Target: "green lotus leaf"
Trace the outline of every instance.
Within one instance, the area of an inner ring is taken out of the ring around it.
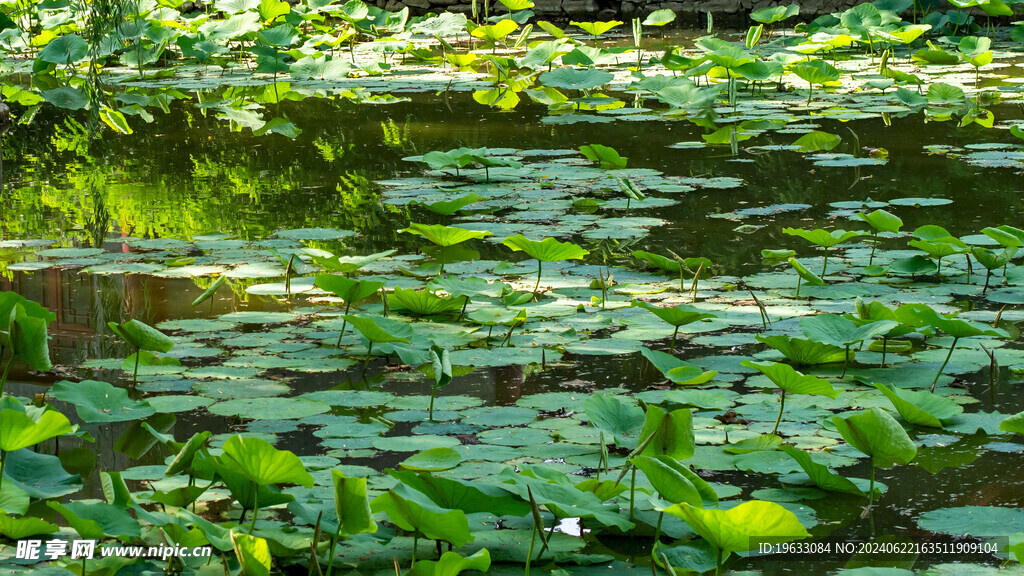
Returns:
[[[963,407],[949,399],[925,390],[916,391],[897,388],[883,384],[876,383],[872,385],[886,396],[903,419],[910,423],[937,428],[942,428],[944,423],[954,418],[963,412]]]
[[[633,464],[642,471],[663,499],[676,504],[685,502],[699,507],[705,503],[718,503],[718,497],[713,488],[688,468],[673,458],[666,456],[639,456],[631,460]]]
[[[904,222],[899,217],[881,209],[877,209],[869,213],[857,212],[856,217],[869,224],[875,231],[882,232],[898,233]]]
[[[1024,435],[1024,412],[1019,413],[1008,417],[1000,424],[1000,430],[1006,431],[1015,434]]]
[[[246,576],[269,576],[271,567],[272,557],[268,541],[263,538],[231,530],[230,537],[236,558],[241,568],[242,573]]]
[[[847,231],[839,229],[830,231],[819,229],[810,230],[791,228],[788,227],[783,229],[783,233],[794,236],[800,237],[816,245],[826,248],[830,248],[858,237],[865,235],[865,233],[860,231]]]
[[[46,504],[64,517],[68,523],[82,538],[99,540],[110,537],[122,539],[141,537],[141,530],[139,521],[132,517],[126,509],[102,502],[91,502],[79,501],[63,504],[51,501]]]
[[[422,534],[425,538],[450,542],[457,547],[461,547],[474,539],[470,532],[467,518],[462,510],[441,508],[422,493],[400,484],[377,497],[371,501],[371,511],[386,514],[389,520],[401,529]]]
[[[457,576],[467,570],[487,572],[491,565],[491,558],[488,550],[484,547],[466,558],[455,552],[445,552],[437,561],[431,560],[423,560],[417,561],[414,567],[408,574],[412,576]],[[500,0],[505,3],[510,0]]]
[[[888,333],[900,323],[894,320],[880,320],[859,325],[848,318],[834,314],[822,314],[813,316],[804,317],[800,319],[800,329],[807,338],[815,341],[838,346],[847,346],[868,340]]]
[[[686,408],[668,411],[654,405],[648,405],[643,427],[639,437],[638,446],[646,446],[639,454],[645,456],[656,456],[665,455],[680,460],[686,459],[692,456],[694,451],[694,435],[691,410]]]
[[[10,408],[0,409],[0,451],[9,452],[25,448],[55,437],[72,433],[73,429],[68,419],[61,413],[54,410],[48,410],[28,412]]]
[[[531,240],[520,234],[504,238],[502,244],[517,252],[522,251],[531,257],[540,261],[548,263],[569,260],[581,259],[590,252],[572,243],[559,241],[555,238],[545,238],[540,241]]]
[[[801,366],[815,365],[842,362],[846,361],[847,355],[846,350],[837,346],[805,339],[795,338],[784,335],[766,336],[759,334],[754,337],[759,341],[779,351],[792,363]],[[851,360],[854,354],[851,350],[850,354]]]
[[[367,494],[367,478],[349,478],[341,470],[331,470],[331,474],[334,490],[335,509],[339,523],[339,533],[345,535],[351,535],[361,533],[373,533],[377,531],[377,526],[373,519]]]
[[[908,464],[916,455],[917,447],[900,424],[886,412],[879,408],[872,408],[846,417],[834,416],[832,420],[840,434],[850,445],[871,458],[874,466],[886,468],[899,464]]]
[[[631,305],[643,308],[651,312],[672,326],[677,327],[700,321],[718,317],[717,314],[703,311],[693,306],[683,304],[670,307],[662,307],[656,306],[635,299]]]
[[[800,10],[799,5],[794,3],[787,6],[774,6],[751,11],[750,16],[754,21],[765,24],[772,24],[782,21],[799,14]]]
[[[459,465],[462,460],[462,456],[455,450],[449,447],[436,447],[418,453],[408,458],[400,463],[400,467],[410,470],[417,471],[438,471],[451,469]]]
[[[284,483],[291,483],[311,487],[314,481],[297,456],[289,451],[276,449],[268,442],[259,438],[236,435],[228,439],[223,446],[222,464],[226,467],[241,473],[257,485],[268,485]]]
[[[0,535],[11,540],[19,540],[35,536],[50,534],[55,532],[60,528],[56,525],[31,516],[25,517],[15,517],[4,514],[0,514]]]
[[[51,369],[52,365],[49,354],[47,327],[48,320],[29,314],[22,303],[16,303],[11,311],[8,322],[9,330],[8,334],[9,344],[15,356],[36,370],[47,371]],[[6,373],[3,373],[1,382],[6,379]],[[0,346],[4,340],[0,337]]]
[[[355,303],[377,293],[379,289],[383,287],[386,283],[366,280],[356,280],[344,276],[329,274],[317,275],[314,281],[314,285],[321,289],[331,293],[340,298],[347,304]]]
[[[117,334],[123,338],[128,344],[137,349],[153,352],[169,352],[174,346],[173,340],[155,328],[135,319],[119,324],[108,321],[108,326]]]
[[[635,448],[645,421],[644,411],[634,402],[625,402],[618,396],[602,394],[594,394],[586,399],[584,403],[586,416],[590,423],[612,436],[616,444],[621,447],[631,449]]]
[[[376,318],[347,315],[343,318],[355,327],[369,341],[376,344],[392,342],[401,342],[408,343],[413,333],[412,328],[400,323],[383,318]]]
[[[813,461],[807,453],[792,446],[784,445],[779,449],[791,456],[800,466],[815,485],[823,490],[850,494],[858,496],[865,496],[864,492],[849,479],[831,472],[828,467]]]
[[[602,169],[620,169],[626,167],[628,159],[619,155],[615,149],[598,144],[583,145],[579,149],[582,154],[588,159],[599,164]]]
[[[614,20],[612,21],[599,21],[583,22],[571,21],[569,25],[577,26],[594,37],[602,35],[614,28],[623,24],[623,22]]]
[[[441,314],[462,308],[467,301],[467,297],[440,296],[428,290],[417,291],[396,286],[394,292],[388,295],[388,300],[392,308],[403,309],[420,316]]]
[[[413,223],[407,228],[400,231],[421,236],[433,243],[439,246],[445,247],[452,246],[473,239],[483,238],[492,234],[486,231],[475,231],[462,228],[439,225],[429,225]]]
[[[667,508],[665,512],[683,519],[703,538],[712,544],[727,556],[732,553],[757,549],[761,543],[779,543],[811,537],[794,514],[777,503],[754,500],[742,503],[727,510],[715,509],[705,509],[684,503]]]
[[[705,372],[698,367],[677,358],[671,354],[646,348],[641,346],[640,351],[643,356],[670,381],[678,385],[690,386],[703,384],[713,379],[719,373],[713,370]]]
[[[129,399],[128,391],[105,382],[90,380],[75,382],[64,380],[53,385],[51,392],[53,397],[73,405],[79,417],[86,423],[102,423],[130,421],[149,417],[157,411],[146,402]]]
[[[832,384],[825,380],[812,375],[806,375],[794,369],[787,364],[777,362],[773,363],[761,363],[749,361],[743,361],[741,365],[756,369],[765,375],[779,388],[787,393],[796,394],[821,395],[836,398],[841,391],[833,388]]]

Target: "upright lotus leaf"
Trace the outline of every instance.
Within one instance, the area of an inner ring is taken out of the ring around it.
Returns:
[[[703,311],[693,306],[683,304],[670,307],[663,307],[655,306],[640,300],[633,300],[632,306],[641,307],[651,312],[675,328],[670,349],[674,350],[675,343],[678,333],[680,327],[696,322],[718,317],[716,314]]]
[[[393,293],[388,295],[389,305],[394,308],[404,309],[418,316],[425,316],[442,314],[463,308],[468,301],[467,297],[440,296],[428,290],[420,290],[404,289],[400,286],[396,286]]]
[[[321,274],[314,279],[314,286],[329,292],[342,299],[345,304],[344,315],[348,316],[352,305],[372,295],[385,286],[385,282],[380,282],[365,280],[356,280],[342,276],[330,274]],[[339,334],[338,345],[339,347],[347,325],[347,320],[343,320],[343,324]]]
[[[315,254],[310,255],[314,262],[325,270],[341,274],[350,274],[371,263],[394,254],[398,251],[391,249],[380,252],[361,256],[339,256],[325,257]]]
[[[165,471],[165,476],[173,476],[182,473],[186,473],[190,475],[194,475],[193,463],[197,454],[203,453],[207,453],[206,444],[212,434],[212,431],[202,431],[195,434],[186,441],[177,452]]]
[[[100,540],[110,537],[124,540],[140,537],[141,533],[139,521],[132,517],[126,509],[102,502],[95,502],[77,501],[64,504],[52,501],[46,504],[65,518],[69,524],[82,538]]]
[[[469,529],[468,519],[462,510],[441,508],[423,494],[406,486],[399,484],[371,501],[371,510],[376,513],[384,513],[392,523],[404,530],[410,531],[429,539],[450,542],[456,547],[461,547],[474,539]]]
[[[660,9],[652,12],[641,22],[645,26],[663,26],[672,22],[676,19],[676,14],[670,9]]]
[[[787,364],[781,363],[761,363],[749,361],[743,361],[741,365],[756,369],[768,377],[782,392],[779,414],[772,435],[776,435],[783,412],[787,393],[796,394],[821,395],[836,398],[841,391],[834,389],[829,381],[810,375],[806,375],[797,371]]]
[[[6,408],[0,411],[0,449],[4,454],[34,445],[52,438],[72,433],[73,429],[68,419],[61,413],[54,410],[48,410],[38,411],[33,415],[21,410]]]
[[[869,506],[873,503],[875,467],[889,468],[897,464],[907,464],[917,455],[917,447],[900,424],[885,411],[879,408],[872,408],[846,417],[834,416],[832,420],[838,431],[849,444],[871,458],[872,465],[869,492]]]
[[[619,155],[615,149],[598,144],[583,145],[579,149],[582,154],[588,159],[599,164],[602,169],[620,169],[626,167],[628,159]]]
[[[271,568],[272,558],[270,547],[267,539],[231,530],[230,537],[236,557],[241,568],[242,576],[269,576]]]
[[[583,22],[571,21],[570,25],[579,27],[580,28],[594,37],[594,39],[608,32],[614,28],[623,24],[621,21],[614,20],[612,21],[599,21]]]
[[[121,337],[130,345],[136,349],[164,353],[168,352],[174,347],[174,341],[157,329],[135,319],[120,324],[108,322],[110,329]]]
[[[759,341],[777,350],[785,356],[788,361],[798,366],[810,366],[847,361],[848,355],[852,360],[853,354],[848,354],[845,349],[832,345],[805,339],[796,338],[785,335],[766,336],[759,334],[754,337]]]
[[[500,516],[504,515],[521,516],[530,513],[530,505],[520,497],[495,485],[476,481],[446,478],[426,472],[386,469],[385,473],[391,476],[404,485],[424,494],[433,502],[444,509],[457,509],[469,514],[484,512]]]
[[[761,543],[776,544],[811,537],[805,528],[793,513],[777,503],[754,500],[742,503],[727,510],[717,509],[705,509],[685,503],[677,504],[664,511],[685,520],[695,532],[719,550],[718,559],[719,568],[725,559],[734,552],[756,550]]]
[[[259,485],[269,485],[287,483],[298,484],[310,488],[314,481],[297,456],[289,451],[276,449],[272,444],[260,438],[234,435],[224,443],[221,461],[224,466],[244,474],[248,479]]]
[[[1024,435],[1024,412],[1020,412],[1020,413],[1010,416],[1003,420],[1000,426],[1000,430],[1015,434]]]
[[[377,532],[377,526],[372,517],[366,487],[366,478],[348,478],[339,470],[332,470],[331,475],[334,487],[334,494],[335,508],[339,523],[339,531],[341,535],[349,535],[367,532],[372,533]]]
[[[351,323],[369,343],[368,355],[372,355],[373,344],[383,344],[395,342],[409,343],[413,332],[410,327],[385,318],[362,317],[353,315],[347,315],[343,317],[347,323]],[[386,325],[387,329],[381,326]]]
[[[986,278],[982,293],[987,292],[993,271],[1007,266],[1016,255],[1018,251],[1018,247],[1006,247],[998,253],[990,249],[979,246],[972,246],[971,253],[975,258],[986,270]]]
[[[880,383],[876,383],[872,385],[886,396],[903,419],[910,423],[937,428],[942,428],[944,424],[948,422],[963,412],[963,407],[952,400],[924,390],[915,391],[897,388]]]
[[[31,516],[18,517],[10,516],[6,514],[0,514],[0,535],[11,540],[20,540],[36,536],[51,534],[58,531],[59,526]]]
[[[157,411],[147,402],[134,400],[129,397],[128,391],[105,382],[89,380],[74,382],[64,380],[53,385],[51,392],[53,397],[73,405],[79,418],[86,423],[103,423],[133,421],[151,416]]]
[[[773,24],[787,19],[800,13],[800,6],[794,3],[787,6],[775,6],[758,9],[751,12],[750,17],[755,21],[764,24]]]
[[[806,281],[812,285],[820,286],[826,284],[822,278],[810,271],[794,257],[789,256],[787,259],[788,263],[798,272],[798,278],[794,298],[799,300],[799,290],[801,285],[801,281]]]
[[[816,59],[815,60],[801,61],[794,64],[791,69],[794,73],[809,84],[809,91],[807,105],[810,105],[813,93],[813,86],[816,84],[823,86],[838,82],[840,78],[840,71],[824,60]]]
[[[542,264],[567,260],[578,260],[589,254],[589,251],[573,243],[560,241],[555,238],[545,238],[540,241],[531,240],[521,234],[517,234],[504,239],[501,243],[515,252],[522,251],[538,261],[538,271],[537,280],[534,290],[534,295],[538,292],[542,271]]]
[[[982,229],[982,233],[997,241],[1006,248],[1020,248],[1024,247],[1024,230],[1006,225],[995,227],[987,227]]]
[[[475,193],[471,193],[448,201],[438,201],[431,203],[416,202],[421,204],[433,213],[443,216],[450,216],[461,210],[467,206],[488,199]]]
[[[907,242],[910,246],[926,252],[930,258],[936,259],[937,263],[937,268],[936,272],[941,275],[941,263],[943,258],[968,252],[969,248],[966,243],[959,239],[950,235],[941,236],[937,236],[929,234],[921,234],[922,229],[927,228],[933,228],[930,226],[922,227],[915,231],[914,235],[920,238]],[[936,226],[934,228],[940,228]]]
[[[967,62],[976,69],[976,87],[979,82],[980,68],[991,63],[993,59],[993,54],[990,49],[991,47],[991,39],[987,37],[980,37],[966,36],[961,39],[957,47],[961,59]]]
[[[518,28],[518,24],[513,20],[509,18],[504,18],[493,24],[475,27],[471,32],[471,36],[487,41],[490,45],[495,46],[497,42],[504,39]]]
[[[668,411],[654,405],[649,404],[638,444],[639,455],[648,456],[667,455],[680,461],[691,457],[694,451],[694,435],[691,410],[686,408]]]
[[[429,560],[418,561],[408,574],[410,576],[457,576],[467,570],[487,572],[491,565],[491,558],[488,549],[481,549],[466,558],[455,552],[445,552],[437,561]]]
[[[824,249],[825,255],[821,276],[825,276],[827,267],[828,253],[829,249],[840,244],[865,235],[865,233],[860,231],[847,231],[839,229],[830,231],[819,229],[809,230],[792,228],[788,227],[783,229],[783,233],[794,236],[800,237]]]
[[[831,472],[828,467],[813,461],[807,453],[792,446],[784,445],[778,448],[793,458],[816,486],[827,491],[845,493],[863,497],[865,493],[849,479]]]
[[[896,309],[895,313],[900,322],[916,328],[920,331],[924,328],[932,328],[940,330],[953,338],[949,351],[943,363],[939,369],[932,384],[931,391],[933,391],[941,375],[949,361],[955,349],[957,342],[962,338],[981,336],[1006,337],[1007,333],[1000,329],[992,329],[980,324],[942,315],[926,304],[905,304]]]
[[[51,63],[60,66],[70,66],[82,60],[88,55],[89,47],[86,41],[80,36],[76,34],[65,34],[51,40],[43,49],[38,52],[37,59],[41,61]]]
[[[800,327],[803,334],[812,340],[828,344],[844,347],[848,356],[851,345],[870,340],[877,336],[885,335],[901,324],[896,320],[880,320],[873,322],[859,324],[845,317],[834,314],[821,314],[800,318]],[[844,369],[840,378],[844,377],[850,359],[847,355],[844,359]]]
[[[641,346],[640,351],[663,376],[674,384],[690,386],[704,384],[713,379],[718,374],[717,370],[705,372],[698,367],[677,358],[671,354],[646,348]]]
[[[47,327],[48,320],[29,312],[23,303],[17,303],[10,312],[8,336],[13,355],[34,369],[42,371],[49,371],[52,367],[49,355]],[[0,379],[0,393],[10,367],[10,359]]]
[[[626,516],[607,506],[594,492],[580,489],[568,475],[553,469],[541,466],[521,466],[518,473],[507,467],[498,477],[502,482],[499,486],[517,495],[525,501],[532,501],[539,505],[544,506],[559,518],[591,518],[605,526],[614,526],[625,532],[631,529],[634,525]]]
[[[632,464],[642,471],[663,499],[676,504],[685,502],[697,506],[701,506],[705,503],[718,503],[718,497],[713,488],[688,468],[675,459],[668,456],[639,456],[632,459]]]
[[[613,437],[616,444],[623,448],[631,449],[635,448],[645,421],[644,411],[634,402],[625,402],[621,397],[607,394],[594,394],[587,398],[584,403],[586,416],[590,423]]]
[[[433,410],[435,398],[438,390],[450,384],[453,378],[453,369],[450,357],[450,351],[446,348],[440,348],[434,345],[430,351],[430,358],[434,381],[431,392],[431,397],[428,412],[428,419],[433,422]]]
[[[443,272],[445,261],[445,248],[452,246],[474,239],[479,239],[492,235],[487,231],[477,231],[441,225],[428,225],[416,223],[412,223],[409,227],[400,231],[424,237],[441,248],[441,271]]]
[[[878,234],[882,232],[893,233],[898,233],[904,222],[897,216],[881,209],[877,209],[869,213],[860,212],[856,213],[856,217],[870,225],[873,229],[872,240],[872,250],[869,259],[869,265],[873,264],[873,259],[878,241]]]

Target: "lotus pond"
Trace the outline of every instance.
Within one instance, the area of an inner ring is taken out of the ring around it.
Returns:
[[[563,28],[532,17],[530,2],[506,0],[472,15],[408,16],[352,2],[222,1],[192,13],[177,3],[10,3],[0,42],[6,53],[2,93],[15,119],[3,138],[0,203],[0,572],[76,574],[503,574],[693,573],[895,575],[1020,574],[1024,550],[1024,402],[1022,181],[1024,169],[1023,26],[1011,22],[1015,5],[994,0],[923,6],[880,1],[830,16],[802,18],[796,5],[754,11],[750,30],[668,31],[672,12],[658,11],[632,22],[581,22]],[[18,541],[80,538],[134,545],[211,546],[211,558],[14,558]]]

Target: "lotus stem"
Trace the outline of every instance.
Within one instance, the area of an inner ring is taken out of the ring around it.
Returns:
[[[824,258],[822,271],[821,276],[824,281],[827,267],[828,255],[828,248],[824,248]]]
[[[434,404],[437,388],[437,383],[436,379],[432,388],[431,393],[430,401],[428,411],[428,417],[429,421],[434,422],[433,415]]]
[[[813,84],[809,84],[809,88],[808,99],[806,105],[807,106],[809,107],[811,103],[813,92]]]
[[[5,451],[0,451],[0,491],[2,491],[3,481],[4,477],[3,474],[7,452]]]
[[[876,468],[872,459],[871,468],[869,490],[869,505],[868,503],[869,510],[873,503],[875,478]]]
[[[955,348],[956,344],[959,339],[958,337],[954,337],[953,342],[945,359],[934,379],[931,385],[930,391],[934,392],[937,382],[948,363]]]
[[[14,355],[12,350],[12,353],[5,364],[2,374],[0,374],[0,397],[4,396],[4,391],[8,376],[14,360]],[[0,348],[0,357],[2,357],[3,350]]]
[[[799,301],[799,295],[801,282],[801,278],[798,274],[798,279],[795,294],[795,299]]]
[[[414,568],[416,561],[418,542],[418,532],[414,532],[413,539],[412,560],[411,558],[410,572]]]
[[[780,410],[773,430],[771,435],[776,435],[780,424],[784,409],[786,392],[783,388],[782,392],[780,406]]]
[[[694,276],[692,284],[692,303],[696,303],[697,291],[699,277],[706,262],[702,261],[701,262]]]
[[[630,504],[629,515],[630,521],[633,521],[634,517],[635,486],[636,478],[636,469],[634,466],[632,469],[630,487]]]
[[[842,372],[840,376],[840,380],[844,378],[848,368],[849,362],[849,351],[850,347],[848,344],[845,348],[844,363]]]
[[[877,229],[872,237],[872,247],[871,252],[869,258],[869,266],[872,265],[875,252],[878,240],[878,234]]]
[[[533,554],[534,546],[535,541],[537,532],[537,526],[536,522],[533,522],[531,530],[531,537],[524,569],[524,576],[529,576],[530,572],[530,567]]]
[[[328,562],[328,568],[325,576],[331,576],[333,569],[333,565],[335,554],[335,549],[338,539],[336,535],[331,537],[330,544]]]
[[[249,534],[251,535],[255,528],[255,524],[257,519],[259,507],[258,502],[258,485],[254,491],[253,498],[254,498],[253,509],[253,513],[249,528]]]
[[[133,385],[137,384],[137,377],[141,353],[141,349],[136,349],[134,368],[133,375]]]
[[[337,342],[336,347],[340,348],[343,335],[347,326],[347,319],[343,317],[343,325],[339,334],[339,337]],[[346,305],[344,313],[344,316],[348,316],[351,303],[346,300]]]
[[[537,299],[538,292],[541,279],[542,271],[542,261],[538,260],[538,266],[537,281],[533,290],[534,298]]]
[[[885,368],[885,363],[887,348],[887,335],[883,335],[882,339],[883,343],[882,350],[882,356],[880,368]]]
[[[988,270],[987,273],[985,283],[984,285],[982,294],[984,295],[989,287],[990,279],[992,275],[992,270]]]
[[[672,339],[670,346],[670,350],[674,352],[674,348],[676,343],[677,335],[680,327],[676,326],[673,334]]]

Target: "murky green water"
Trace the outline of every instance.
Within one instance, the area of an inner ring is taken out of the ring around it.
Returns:
[[[671,144],[700,141],[704,131],[687,122],[621,120],[605,124],[544,125],[545,107],[523,104],[513,112],[494,112],[476,104],[464,92],[447,95],[410,94],[412,101],[381,107],[312,100],[280,103],[280,110],[305,130],[296,140],[228,132],[221,123],[182,103],[129,136],[89,139],[77,116],[52,113],[3,137],[0,241],[48,237],[63,244],[128,251],[117,237],[188,238],[213,231],[248,240],[262,239],[281,229],[321,227],[352,229],[359,234],[339,242],[311,242],[311,246],[363,254],[392,248],[414,254],[422,242],[397,230],[426,217],[423,209],[389,204],[379,181],[418,176],[423,168],[402,158],[457,146],[559,150],[596,142],[614,146],[630,160],[629,168],[648,168],[678,177],[729,177],[742,179],[743,186],[665,194],[679,204],[650,210],[634,204],[633,213],[669,220],[648,236],[624,246],[610,240],[594,263],[617,264],[633,249],[710,257],[721,275],[749,274],[761,269],[759,249],[794,245],[780,230],[785,226],[850,226],[835,202],[919,197],[952,199],[952,204],[917,208],[904,217],[907,230],[929,222],[944,225],[954,234],[972,234],[984,226],[1020,222],[1022,182],[1020,168],[982,168],[924,148],[1013,142],[1009,134],[942,122],[924,123],[919,115],[893,118],[891,127],[877,119],[838,121],[812,116],[803,121],[844,137],[838,151],[865,158],[873,148],[888,150],[887,165],[823,168],[794,152],[756,148],[791,143],[794,136],[775,131],[740,142],[735,155],[728,146],[676,149]],[[188,306],[206,288],[189,279],[160,279],[142,275],[94,276],[76,270],[4,271],[0,290],[14,290],[56,312],[51,349],[58,374],[83,375],[71,368],[88,359],[115,357],[129,352],[113,340],[105,323],[135,317],[153,325],[171,319],[212,317],[238,310],[274,310],[304,306],[301,296],[284,305],[262,296],[222,292],[210,306]],[[829,498],[805,502],[823,521],[814,534],[842,541],[889,534],[915,539],[950,539],[919,530],[914,516],[937,507],[973,505],[1024,506],[1018,470],[1021,446],[1008,453],[989,450],[965,465],[927,472],[917,464],[881,472],[889,491],[870,523],[849,521],[862,504],[854,500]],[[544,370],[513,367],[477,370],[459,379],[444,393],[476,396],[493,405],[510,405],[523,396],[540,392],[646,388],[661,382],[638,356],[573,356]],[[304,375],[288,380],[291,395],[333,388],[379,387],[399,395],[425,393],[425,382],[390,379],[380,362],[338,373]],[[1003,369],[990,387],[985,370],[965,378],[979,409],[1007,414],[1021,411],[1020,381]],[[86,492],[97,496],[96,471],[138,465],[111,448],[128,424],[97,430],[98,464],[88,478]],[[241,430],[240,422],[200,412],[180,415],[174,430],[179,439],[204,428],[217,433]],[[766,572],[805,574],[843,566],[845,558],[811,562],[751,563]],[[279,434],[278,446],[306,455],[324,452],[308,428]],[[16,373],[8,391],[27,396],[46,392],[54,377]],[[763,486],[765,475],[714,471],[707,478],[752,490]],[[380,468],[394,465],[404,457],[395,453],[348,462]],[[636,543],[610,540],[601,543],[619,557],[636,552]],[[790,204],[784,211],[723,218],[724,213]],[[1022,117],[1017,105],[992,108],[1000,120]],[[477,243],[482,258],[509,257],[493,244]],[[156,449],[140,463],[157,464],[167,455]],[[689,343],[683,356],[698,357],[707,350]],[[967,436],[961,444],[986,445],[984,436]],[[997,308],[990,303],[966,300],[962,306]],[[863,477],[869,469],[863,462],[849,471]],[[395,431],[406,434],[413,426],[400,423]]]

